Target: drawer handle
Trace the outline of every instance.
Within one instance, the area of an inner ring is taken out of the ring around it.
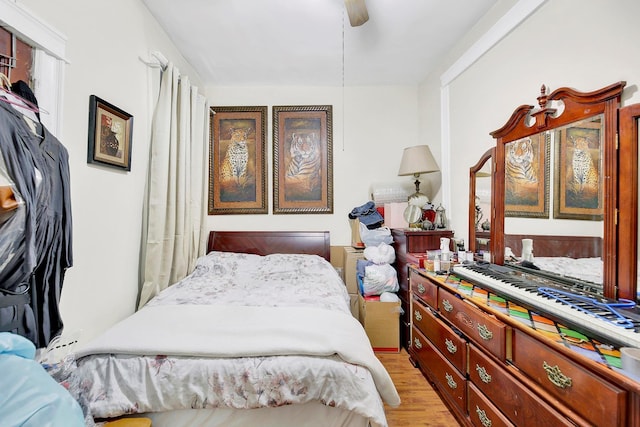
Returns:
[[[545,361],[543,361],[543,367],[547,374],[549,381],[558,387],[564,389],[572,386],[572,378],[565,376],[557,365],[552,367]]]
[[[488,384],[490,383],[492,379],[491,375],[487,372],[485,368],[480,366],[476,363],[476,370],[482,382]]]
[[[454,379],[453,376],[448,373],[445,374],[448,386],[452,389],[456,389],[457,388],[457,384]]]
[[[485,326],[487,325],[481,325],[479,323],[477,327],[480,337],[485,340],[491,340],[493,336],[493,333]]]
[[[420,294],[424,294],[426,290],[426,289],[423,284],[419,283],[418,286],[418,291]]]
[[[414,338],[414,345],[417,349],[421,349],[422,347],[422,345],[419,339],[417,338],[418,337]]]
[[[420,312],[417,310],[415,310],[414,315],[414,316],[417,321],[421,321],[422,320],[422,316]]]
[[[450,353],[455,354],[457,351],[457,346],[454,344],[455,343],[447,338],[445,340],[445,344],[447,349]]]
[[[448,300],[444,299],[442,302],[443,307],[446,312],[450,312],[452,311],[454,307],[453,306]]]
[[[485,411],[476,406],[476,412],[483,426],[484,427],[491,427],[492,423],[492,422],[487,416]]]

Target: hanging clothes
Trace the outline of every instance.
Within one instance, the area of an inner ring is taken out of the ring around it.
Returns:
[[[62,332],[63,323],[59,311],[59,301],[65,272],[72,264],[70,181],[67,149],[37,121],[28,118],[11,103],[0,102],[0,153],[3,159],[2,172],[12,181],[15,194],[21,203],[12,212],[4,212],[4,220],[0,225],[0,288],[0,331],[12,331],[29,338],[38,347],[45,347],[54,337]]]

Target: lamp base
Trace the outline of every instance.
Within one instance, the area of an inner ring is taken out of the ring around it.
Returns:
[[[415,192],[408,197],[408,201],[409,205],[419,206],[421,209],[429,202],[429,198],[425,194],[420,192],[420,187],[419,174],[414,174],[415,180],[414,184],[415,186]]]
[[[419,175],[414,175],[416,179],[414,183],[415,187],[415,193],[420,193],[420,186]]]

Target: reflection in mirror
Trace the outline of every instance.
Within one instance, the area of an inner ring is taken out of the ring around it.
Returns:
[[[560,88],[549,94],[543,84],[538,98],[538,107],[523,105],[517,108],[502,127],[490,133],[496,140],[493,180],[493,214],[491,226],[491,256],[494,263],[504,264],[508,246],[515,259],[522,258],[522,239],[533,239],[533,260],[545,257],[577,259],[582,258],[599,258],[602,264],[601,271],[593,282],[602,286],[601,294],[609,298],[617,298],[620,290],[628,285],[620,283],[618,277],[628,279],[631,272],[628,261],[622,262],[621,253],[629,248],[628,236],[633,234],[635,243],[637,217],[629,220],[629,227],[618,220],[630,210],[625,207],[633,202],[628,194],[617,190],[630,182],[629,176],[637,172],[637,165],[625,164],[623,143],[617,144],[618,112],[621,95],[626,82],[621,81],[592,92],[580,92],[567,87]],[[524,197],[507,200],[507,173],[514,173],[507,169],[508,149],[513,142],[528,139],[538,144],[538,151],[532,146],[533,155],[528,154],[531,168],[537,168],[531,175],[537,179],[537,196],[531,199]],[[619,163],[629,169],[629,173],[623,174]],[[547,146],[549,157],[545,165]],[[562,267],[563,273],[567,274],[567,267]],[[637,183],[632,187],[637,194]]]
[[[507,143],[505,149],[505,262],[522,262],[526,258],[522,247],[523,238],[532,246],[526,259],[542,270],[573,280],[583,281],[593,291],[603,294],[603,262],[601,257],[604,232],[603,211],[603,141],[604,131],[602,114]]]
[[[548,133],[544,132],[509,142],[505,144],[505,217],[548,218],[549,192],[549,142]]]
[[[485,152],[476,165],[470,168],[469,232],[469,251],[480,254],[489,250],[491,224],[492,204],[492,190],[493,154],[496,149],[492,148]]]

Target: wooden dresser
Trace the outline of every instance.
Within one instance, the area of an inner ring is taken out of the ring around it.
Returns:
[[[398,274],[399,288],[398,296],[401,300],[403,312],[400,318],[400,342],[402,347],[408,350],[410,337],[409,292],[408,269],[409,253],[424,253],[428,250],[439,249],[440,245],[440,238],[448,238],[452,239],[454,234],[452,230],[441,230],[429,231],[402,229],[392,229],[393,245],[395,251],[396,259],[394,266]]]
[[[570,425],[608,427],[640,427],[640,383],[559,343],[499,310],[481,303],[477,296],[472,297],[460,291],[465,285],[453,277],[449,279],[409,266],[411,342],[409,353],[412,360],[439,392],[454,414],[463,425],[480,427],[513,426],[555,426]]]

